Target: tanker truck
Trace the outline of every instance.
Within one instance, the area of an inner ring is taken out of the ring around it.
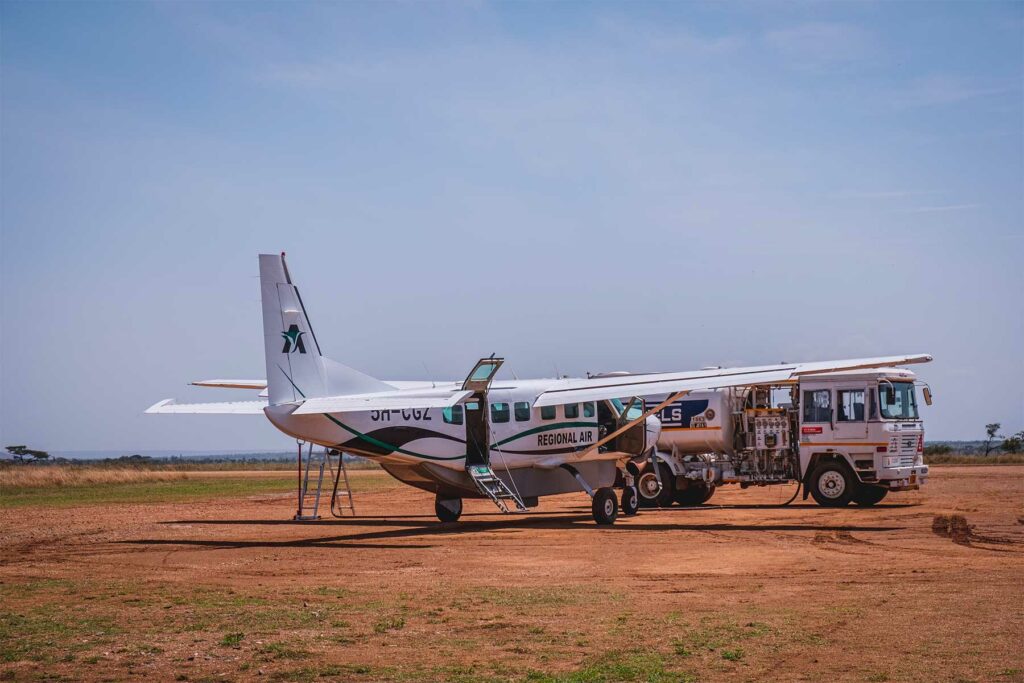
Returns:
[[[810,494],[819,505],[838,508],[853,502],[866,507],[880,502],[891,491],[918,490],[926,481],[929,469],[923,462],[924,432],[918,409],[915,374],[907,369],[884,368],[813,375],[782,384],[760,385],[691,393],[658,411],[663,428],[654,452],[634,473],[641,506],[698,505],[710,499],[719,485],[738,484],[742,487],[802,483],[804,500]],[[931,404],[931,390],[922,382],[925,402]],[[661,402],[658,397],[648,397],[648,402]]]

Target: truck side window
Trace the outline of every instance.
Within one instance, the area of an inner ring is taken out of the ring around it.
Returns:
[[[443,408],[442,411],[443,420],[445,423],[459,425],[463,424],[463,409],[461,405],[455,405],[449,407]]]
[[[524,421],[529,421],[530,417],[530,404],[527,402],[514,402],[514,413],[515,421],[519,422]]]
[[[579,414],[579,404],[566,404],[564,407],[564,414],[566,419],[578,418]]]
[[[876,392],[874,388],[868,389],[868,419],[875,420],[878,418],[876,404]]]
[[[490,408],[491,412],[491,421],[495,423],[507,423],[510,419],[510,411],[508,403],[496,402],[491,404]]]
[[[859,390],[838,390],[837,395],[838,421],[843,422],[848,422],[855,421],[860,422],[865,420],[865,391],[861,389]]]
[[[820,390],[804,391],[803,412],[803,421],[808,423],[825,422],[831,422],[830,389]]]
[[[556,418],[556,406],[545,406],[541,408],[541,416],[542,420],[552,420]]]

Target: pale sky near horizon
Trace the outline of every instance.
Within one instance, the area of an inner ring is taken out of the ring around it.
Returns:
[[[937,360],[918,369],[937,397],[925,416],[929,439],[980,439],[986,422],[999,421],[1007,432],[1024,429],[1024,3],[186,3],[2,2],[0,23],[0,445],[23,443],[48,450],[281,449],[292,443],[260,417],[142,415],[156,400],[215,401],[252,396],[184,386],[195,378],[264,376],[256,253],[286,251],[325,355],[384,379],[462,378],[478,357],[496,351],[519,377],[615,370],[662,370],[924,352]]]

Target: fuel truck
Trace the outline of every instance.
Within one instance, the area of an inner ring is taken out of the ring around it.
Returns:
[[[805,500],[809,494],[821,506],[874,505],[891,492],[919,489],[926,481],[929,469],[923,462],[924,432],[916,398],[917,381],[914,372],[896,367],[811,375],[786,383],[694,392],[664,407],[658,414],[663,427],[654,452],[635,475],[641,506],[698,505],[710,499],[719,485],[734,484],[746,487],[801,483]],[[930,388],[921,382],[925,403],[932,404]],[[662,402],[656,397],[648,397],[648,402]]]

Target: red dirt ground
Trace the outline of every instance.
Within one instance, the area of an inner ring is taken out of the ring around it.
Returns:
[[[823,509],[809,502],[777,507],[793,490],[722,488],[708,504],[695,509],[646,510],[609,528],[595,527],[583,494],[552,497],[528,515],[502,516],[484,501],[468,501],[462,521],[443,526],[432,517],[432,496],[397,484],[355,497],[360,517],[307,524],[290,522],[293,497],[278,495],[172,504],[3,509],[0,566],[0,679],[151,680],[676,680],[1023,681],[1024,671],[1024,466],[935,468],[925,491],[892,495],[876,508]],[[357,477],[383,477],[379,472],[358,472]]]

